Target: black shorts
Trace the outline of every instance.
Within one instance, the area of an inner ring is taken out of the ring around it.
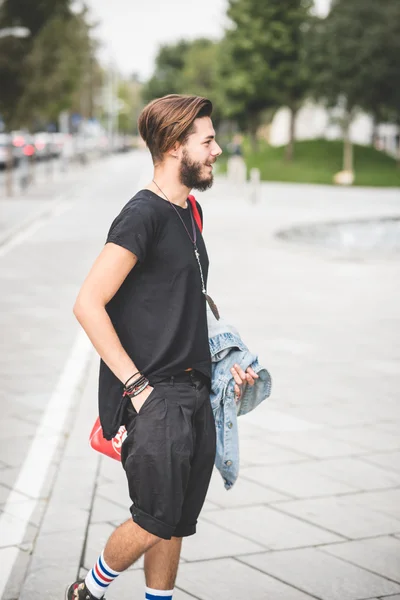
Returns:
[[[128,479],[132,518],[143,529],[163,539],[188,536],[195,533],[197,520],[205,499],[214,464],[216,447],[215,425],[209,395],[208,379],[192,370],[156,384],[138,414],[130,402],[126,411],[127,436],[121,448],[122,463]]]

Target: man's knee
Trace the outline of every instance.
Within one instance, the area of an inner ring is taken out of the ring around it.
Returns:
[[[162,538],[146,530],[137,523],[131,519],[126,522],[130,524],[133,531],[133,536],[136,540],[140,540],[141,545],[148,549],[160,542]]]

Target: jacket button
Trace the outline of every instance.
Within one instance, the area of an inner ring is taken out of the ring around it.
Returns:
[[[233,426],[233,423],[231,422],[228,423],[228,427],[230,430]]]
[[[232,461],[231,460],[227,460],[226,462],[225,460],[225,463],[227,466],[231,466],[232,465]]]

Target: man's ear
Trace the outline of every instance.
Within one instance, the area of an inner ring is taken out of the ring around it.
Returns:
[[[182,145],[178,142],[176,142],[173,147],[168,150],[167,153],[167,154],[173,158],[178,159],[179,157],[179,150],[181,146]]]

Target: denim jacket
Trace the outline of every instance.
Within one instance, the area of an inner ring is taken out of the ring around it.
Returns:
[[[237,416],[244,415],[255,408],[271,394],[271,377],[267,370],[260,365],[257,356],[251,353],[243,342],[237,330],[222,319],[217,321],[209,309],[207,310],[209,342],[212,364],[212,378],[210,398],[215,420],[217,439],[217,445],[215,465],[221,474],[226,490],[230,489],[236,481],[239,471],[239,442]],[[241,398],[237,404],[234,395],[234,381],[230,369],[237,363],[245,371],[250,365],[260,378],[256,380],[254,386],[243,385]]]

